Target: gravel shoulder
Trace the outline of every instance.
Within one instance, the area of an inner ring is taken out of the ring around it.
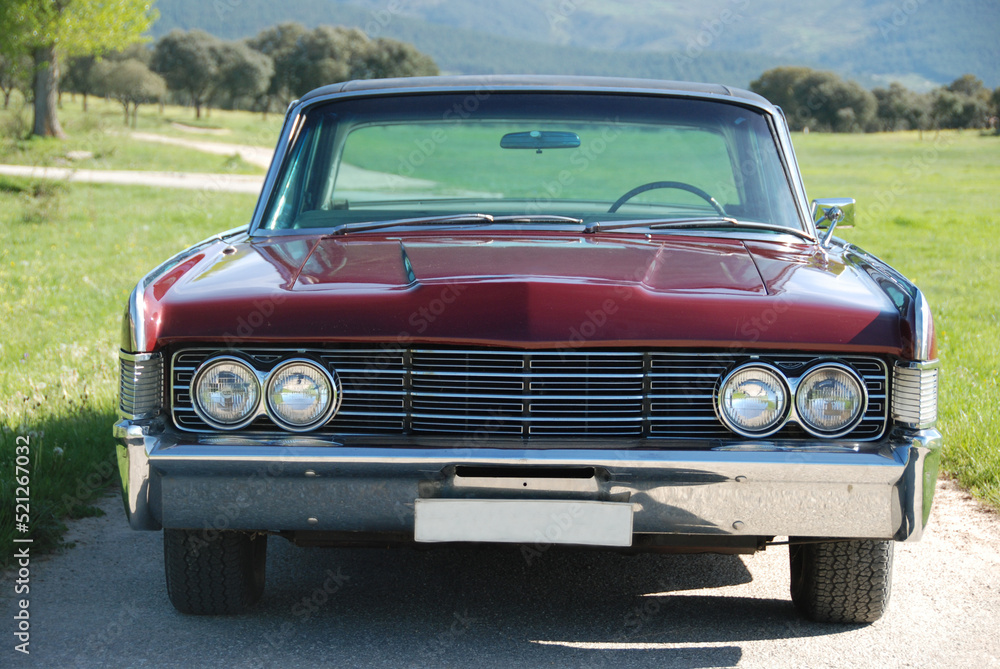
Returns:
[[[66,538],[77,546],[60,554],[33,559],[30,578],[31,656],[13,652],[14,575],[5,573],[0,591],[5,643],[0,652],[3,666],[124,667],[172,666],[181,667],[439,666],[696,667],[935,667],[939,666],[1000,667],[1000,519],[948,480],[939,483],[931,524],[920,543],[896,545],[894,592],[887,617],[871,626],[819,625],[797,619],[788,596],[787,548],[777,547],[753,556],[636,556],[552,550],[527,560],[518,549],[443,549],[438,551],[298,548],[273,537],[269,543],[267,591],[253,613],[235,617],[187,617],[174,611],[164,590],[161,534],[128,529],[116,494],[100,502],[108,515],[74,522]]]

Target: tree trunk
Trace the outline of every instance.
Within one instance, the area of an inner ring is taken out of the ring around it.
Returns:
[[[66,136],[59,123],[57,116],[58,85],[59,73],[58,63],[53,45],[48,45],[36,48],[33,52],[33,57],[36,71],[34,79],[34,119],[33,134],[38,136],[49,137],[65,138]]]
[[[137,115],[138,103],[133,103],[132,114],[132,128],[136,130],[137,124]]]
[[[87,93],[83,91],[82,97],[83,95],[83,101],[82,108],[83,112],[87,112]]]
[[[9,108],[9,101],[11,96],[12,90],[3,90],[4,100],[4,108],[5,110]]]

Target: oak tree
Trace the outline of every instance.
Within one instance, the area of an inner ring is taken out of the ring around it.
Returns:
[[[33,130],[35,135],[64,137],[57,117],[58,85],[61,59],[75,55],[100,55],[110,50],[121,49],[138,40],[158,15],[151,7],[151,0],[4,0],[0,5],[0,47],[7,55],[28,54],[33,60],[34,117]]]

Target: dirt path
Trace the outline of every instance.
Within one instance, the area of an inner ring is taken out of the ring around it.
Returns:
[[[272,537],[268,550],[268,584],[263,600],[250,614],[232,617],[195,617],[178,614],[168,602],[163,584],[161,533],[132,531],[127,527],[116,495],[102,501],[107,516],[73,522],[67,537],[77,547],[31,563],[31,656],[13,652],[14,583],[9,573],[0,585],[0,629],[7,640],[0,648],[1,666],[142,667],[409,667],[472,666],[483,669],[523,666],[632,668],[637,667],[967,667],[1000,668],[1000,519],[951,482],[941,481],[930,526],[919,544],[897,544],[893,593],[888,615],[871,626],[813,624],[797,618],[788,596],[788,549],[773,548],[753,556],[623,556],[607,553],[550,551],[528,563],[516,549],[445,548],[436,551],[298,548]]]
[[[208,153],[227,156],[237,155],[248,163],[265,168],[269,168],[273,155],[273,149],[262,146],[244,145],[210,141],[202,141],[142,132],[130,132],[131,138],[142,141],[161,143],[188,148]]]
[[[259,194],[264,180],[264,176],[203,173],[149,171],[131,171],[0,165],[0,175],[24,177],[36,179],[51,179],[82,183],[95,183],[175,188],[210,191],[237,192]]]

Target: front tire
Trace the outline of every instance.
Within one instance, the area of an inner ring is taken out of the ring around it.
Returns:
[[[819,622],[848,623],[872,623],[881,618],[890,600],[893,554],[893,541],[865,540],[835,541],[796,544],[794,537],[790,546],[791,597],[799,612],[811,620]]]
[[[243,612],[258,601],[264,590],[267,535],[230,531],[209,531],[165,529],[163,535],[167,593],[171,602],[178,611],[188,614],[203,615],[233,614]]]

